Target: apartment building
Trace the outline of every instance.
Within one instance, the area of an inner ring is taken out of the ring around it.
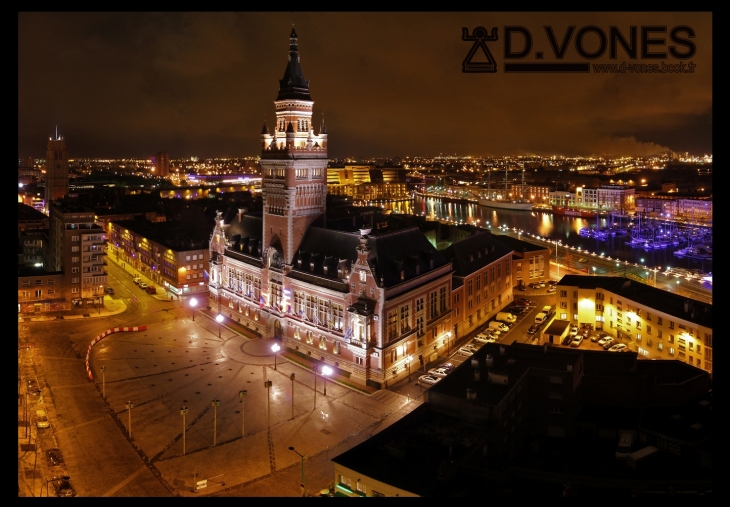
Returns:
[[[619,343],[633,344],[640,355],[650,359],[675,359],[713,373],[712,305],[659,289],[622,277],[607,277],[566,275],[557,283],[556,318],[590,326],[604,331],[615,337]]]

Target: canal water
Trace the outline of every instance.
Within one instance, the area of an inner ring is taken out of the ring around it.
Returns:
[[[425,216],[437,220],[447,220],[453,223],[467,223],[494,230],[495,234],[501,232],[496,229],[503,227],[514,229],[553,240],[561,240],[562,244],[618,259],[632,263],[642,264],[648,267],[699,269],[706,273],[712,272],[712,259],[702,260],[676,256],[672,252],[686,247],[687,243],[658,249],[635,248],[628,244],[630,235],[610,237],[605,240],[581,236],[579,232],[584,227],[600,228],[612,226],[610,217],[585,218],[553,215],[552,211],[526,211],[504,210],[484,207],[474,203],[455,202],[429,198],[417,197],[411,201],[387,203],[383,206],[393,212]],[[614,218],[617,226],[627,228],[627,219]]]

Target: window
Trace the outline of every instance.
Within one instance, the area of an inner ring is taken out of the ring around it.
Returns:
[[[189,255],[186,256],[186,261],[190,261],[191,260],[191,256]]]
[[[657,325],[662,325],[663,323],[663,321],[662,317],[658,317],[657,321]]]
[[[398,323],[398,309],[393,309],[388,312],[387,323],[387,334],[388,340],[395,339],[398,335],[397,325]]]
[[[351,489],[351,479],[345,476],[340,474],[339,479],[339,483],[344,485]]]
[[[670,355],[674,355],[675,353],[675,349],[672,347],[669,348],[669,353]]]
[[[362,482],[358,481],[356,486],[357,490],[363,493],[365,493],[367,492],[366,487]]]
[[[356,355],[355,360],[356,365],[361,366],[364,364],[364,358]]]
[[[560,315],[560,319],[562,320],[566,320],[567,318],[567,313],[561,313]]]
[[[71,262],[74,263],[78,263],[79,261],[79,257],[71,257]]]
[[[333,348],[333,353],[338,355],[341,354],[340,346],[340,342],[335,340]]]
[[[77,277],[73,277],[71,281],[73,283],[79,283],[79,278]]]
[[[447,291],[446,287],[441,287],[439,291],[440,295],[439,294],[440,308],[440,312],[444,312],[447,311]]]
[[[79,236],[72,236],[71,239],[71,241],[75,242],[79,241]]]
[[[652,329],[650,325],[647,325],[647,334],[651,334],[652,333]]]
[[[410,315],[409,317],[410,310],[409,305],[403,305],[400,309],[400,334],[402,334],[409,331],[411,327],[410,324]]]
[[[563,413],[563,409],[561,406],[555,405],[551,405],[550,408],[550,412],[554,414],[561,414]]]
[[[397,360],[397,348],[393,348],[391,351],[391,363],[395,363]]]
[[[438,315],[437,310],[437,293],[438,292],[434,291],[430,293],[430,318],[434,318]]]
[[[660,341],[657,345],[657,349],[660,351],[664,350],[663,349],[663,343],[661,342]]]
[[[567,297],[567,291],[565,290],[561,290],[560,293],[560,297]]]
[[[639,330],[641,329],[641,322],[637,321],[636,324],[636,329]]]
[[[55,285],[55,279],[50,279],[47,281],[48,285]]]
[[[674,323],[674,321],[669,321],[669,329],[673,329],[675,328]]]
[[[323,350],[327,350],[326,338],[324,336],[320,336],[319,341],[319,348]]]
[[[72,289],[72,293],[79,293],[79,288],[77,287],[73,287]]]
[[[313,345],[313,334],[311,330],[308,330],[307,333],[306,342],[311,345],[312,343]]]
[[[701,353],[701,346],[702,345],[698,344],[697,343],[696,350],[698,354]],[[51,292],[50,290],[49,293]]]

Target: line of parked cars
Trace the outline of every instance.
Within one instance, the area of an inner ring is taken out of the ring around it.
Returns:
[[[157,292],[157,288],[153,285],[147,285],[146,282],[142,281],[140,277],[135,277],[133,280],[135,284],[137,284],[140,288],[144,289],[147,293],[152,294],[156,294]]]
[[[418,383],[423,386],[429,386],[435,384],[454,370],[455,366],[453,363],[445,363],[438,367],[428,370],[428,374],[420,376],[418,380]]]

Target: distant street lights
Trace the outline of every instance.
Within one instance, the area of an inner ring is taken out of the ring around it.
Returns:
[[[192,298],[189,303],[189,304],[191,308],[192,317],[193,323],[194,321],[194,311],[197,304],[198,303],[196,298]]]
[[[275,372],[277,369],[277,362],[276,358],[277,354],[280,349],[280,345],[279,347],[278,343],[274,343],[271,348],[272,352],[273,351],[275,359]]]
[[[297,451],[296,450],[293,446],[289,446],[289,450],[294,452],[300,456],[301,460],[301,483],[300,485],[303,498],[305,495],[305,484],[304,461],[304,455],[303,455]]]
[[[221,323],[222,323],[224,319],[223,315],[219,313],[216,317],[215,319],[218,324],[218,329],[219,333],[218,334],[219,338],[221,338]]]
[[[324,365],[322,369],[322,375],[324,379],[324,394],[326,397],[326,378],[332,373],[332,369],[328,366]]]
[[[213,446],[217,445],[216,444],[217,430],[217,408],[220,404],[220,401],[218,399],[214,399],[211,403],[211,405],[214,409],[214,425],[213,442]]]

